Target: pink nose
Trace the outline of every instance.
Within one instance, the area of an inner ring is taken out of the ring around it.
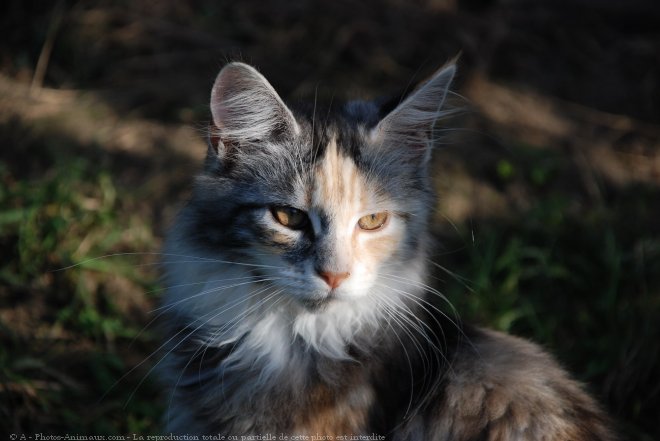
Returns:
[[[342,282],[350,276],[350,272],[344,272],[338,273],[340,272],[319,271],[318,273],[321,278],[326,282],[331,289],[334,289],[341,285]]]

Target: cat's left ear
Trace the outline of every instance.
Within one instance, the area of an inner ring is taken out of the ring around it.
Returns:
[[[390,146],[399,150],[408,158],[417,161],[428,162],[431,153],[432,133],[436,121],[445,113],[442,109],[450,86],[456,71],[456,64],[449,64],[435,73],[429,80],[419,86],[394,109],[383,118],[372,131],[372,142],[377,146]]]

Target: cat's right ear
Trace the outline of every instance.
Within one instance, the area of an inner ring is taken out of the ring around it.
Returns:
[[[209,142],[219,156],[224,157],[232,148],[251,143],[271,140],[282,137],[289,137],[299,133],[300,129],[294,117],[277,93],[264,76],[251,66],[236,61],[227,65],[221,70],[216,79],[212,91],[210,104],[213,121]]]

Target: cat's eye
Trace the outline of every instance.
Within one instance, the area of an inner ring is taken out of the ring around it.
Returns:
[[[288,206],[276,206],[271,208],[271,212],[276,221],[288,228],[298,230],[305,228],[309,220],[307,215],[304,211]]]
[[[362,217],[358,220],[358,225],[362,230],[373,231],[380,229],[384,226],[387,221],[389,216],[388,212],[381,212],[377,213],[373,213]]]

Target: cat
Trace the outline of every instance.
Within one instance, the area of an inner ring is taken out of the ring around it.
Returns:
[[[210,106],[212,119],[207,157],[188,204],[183,208],[167,238],[163,266],[168,289],[163,306],[167,315],[162,376],[169,389],[166,432],[246,436],[303,436],[332,439],[457,440],[614,440],[609,420],[585,391],[547,354],[533,343],[497,332],[462,324],[446,313],[442,295],[428,284],[428,258],[432,244],[428,226],[434,199],[429,173],[434,125],[446,114],[443,105],[457,67],[449,64],[401,99],[384,102],[353,101],[322,112],[316,106],[288,107],[267,80],[251,66],[234,61],[221,70],[212,89]]]

